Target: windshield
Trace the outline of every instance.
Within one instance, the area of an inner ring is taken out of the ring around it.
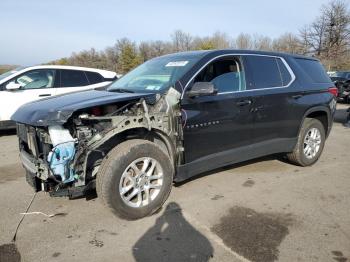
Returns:
[[[0,80],[4,79],[9,76],[16,72],[15,70],[11,70],[9,71],[4,73],[0,75]]]
[[[128,73],[111,85],[108,89],[111,91],[121,89],[119,90],[134,92],[151,92],[156,93],[160,91],[165,90],[172,86],[202,57],[198,55],[190,55],[186,56],[182,54],[177,55],[171,55],[155,58],[144,63]]]
[[[18,67],[16,68],[15,68],[2,74],[0,74],[0,80],[4,79],[9,76],[20,71],[21,70],[25,69],[27,67]]]

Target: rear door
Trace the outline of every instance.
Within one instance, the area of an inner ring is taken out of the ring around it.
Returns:
[[[58,83],[58,87],[56,89],[56,95],[73,92],[86,90],[94,87],[90,85],[90,84],[88,79],[84,71],[78,70],[71,70],[61,69],[59,70],[60,80]]]
[[[237,56],[227,56],[216,59],[209,64],[195,76],[194,80],[189,85],[187,90],[190,90],[192,85],[196,82],[209,82],[213,83],[218,91],[217,95],[189,98],[185,92],[184,96],[181,102],[184,130],[185,160],[188,163],[203,157],[226,151],[231,149],[249,145],[252,134],[252,126],[253,122],[250,110],[252,102],[249,92],[244,92],[245,88],[245,77],[243,68],[241,58]]]
[[[266,142],[281,138],[289,138],[294,137],[296,128],[293,113],[293,104],[295,99],[290,90],[292,89],[291,84],[295,78],[293,73],[284,59],[279,57],[260,55],[249,55],[244,57],[247,74],[247,87],[254,99],[253,109],[254,119],[254,132],[253,130],[254,143]]]

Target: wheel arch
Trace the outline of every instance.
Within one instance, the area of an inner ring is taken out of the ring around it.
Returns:
[[[169,155],[171,163],[175,166],[176,157],[176,153],[175,146],[172,142],[168,135],[162,131],[157,129],[153,129],[149,130],[143,127],[139,127],[125,130],[119,133],[111,134],[113,130],[106,134],[108,138],[99,143],[99,145],[88,152],[85,159],[85,166],[84,170],[87,177],[85,179],[90,176],[86,174],[90,174],[95,165],[99,165],[100,161],[115,147],[119,144],[125,141],[133,139],[143,139],[154,143],[161,147],[166,154]]]
[[[312,118],[317,119],[321,122],[324,127],[326,135],[326,137],[328,137],[332,123],[331,122],[331,118],[332,120],[330,109],[325,106],[315,106],[317,107],[313,107],[307,110],[304,114],[301,124],[300,124],[298,133],[299,135],[300,131],[305,119],[308,118]]]

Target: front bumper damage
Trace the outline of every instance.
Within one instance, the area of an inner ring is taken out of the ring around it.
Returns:
[[[51,196],[67,196],[72,197],[84,195],[89,190],[95,187],[95,181],[101,161],[108,152],[119,143],[126,139],[131,139],[141,134],[144,139],[150,139],[161,140],[164,145],[164,150],[168,150],[171,158],[175,165],[183,161],[182,127],[181,116],[178,103],[180,95],[176,90],[170,89],[167,94],[159,98],[151,104],[147,103],[143,98],[137,101],[130,102],[125,106],[117,106],[118,110],[126,108],[121,114],[94,115],[89,111],[80,111],[74,114],[64,125],[34,126],[17,123],[17,133],[19,138],[20,156],[23,165],[26,170],[28,183],[37,191],[49,192]]]
[[[77,187],[72,186],[74,179],[74,171],[72,167],[72,161],[75,154],[75,140],[70,136],[69,131],[61,126],[52,126],[48,128],[48,135],[41,131],[37,131],[34,127],[18,124],[17,128],[20,144],[20,159],[26,172],[26,181],[36,192],[41,191],[49,192],[51,196],[67,196],[71,198],[79,197],[85,195],[87,191],[94,187],[94,183]]]

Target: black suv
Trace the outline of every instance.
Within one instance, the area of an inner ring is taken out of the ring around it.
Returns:
[[[137,219],[153,213],[162,206],[171,191],[172,183],[185,180],[199,173],[246,160],[277,153],[284,153],[291,162],[303,166],[313,165],[319,158],[332,125],[336,104],[336,89],[319,61],[313,58],[279,53],[239,50],[217,50],[188,52],[167,55],[147,61],[112,84],[105,90],[95,90],[75,93],[30,103],[23,106],[11,118],[16,121],[20,147],[20,156],[27,173],[27,181],[38,191],[47,191],[53,196],[74,196],[82,194],[91,188],[96,188],[98,195],[115,214],[126,219]]]

